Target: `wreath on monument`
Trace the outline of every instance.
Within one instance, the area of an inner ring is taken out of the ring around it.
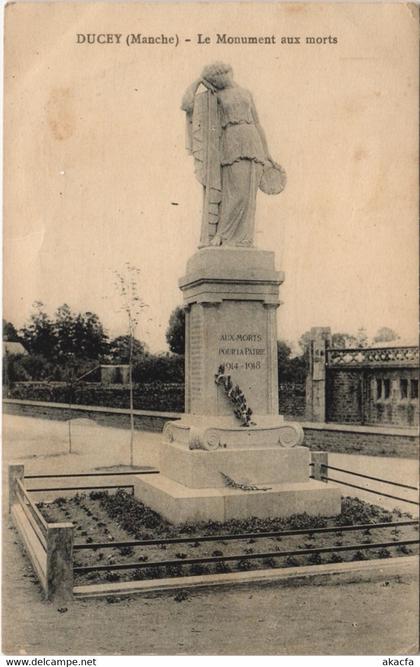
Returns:
[[[215,376],[215,384],[223,387],[227,397],[233,405],[233,411],[235,416],[242,422],[240,426],[248,427],[251,425],[255,425],[255,423],[251,421],[252,409],[247,404],[246,397],[238,385],[234,385],[230,375],[225,375],[225,367],[222,363],[219,367],[218,371]]]
[[[260,487],[254,484],[247,481],[236,481],[232,478],[226,474],[222,472],[219,473],[223,478],[225,486],[246,491],[267,491],[272,489],[272,487]]]

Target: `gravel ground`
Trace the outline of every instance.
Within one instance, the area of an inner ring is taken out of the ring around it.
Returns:
[[[408,577],[397,581],[288,588],[259,588],[223,590],[191,594],[184,602],[175,602],[173,594],[146,599],[140,598],[123,599],[112,604],[104,600],[90,600],[67,603],[65,607],[43,601],[29,562],[22,552],[14,532],[4,520],[3,571],[3,651],[8,654],[58,655],[172,655],[176,654],[273,655],[414,654],[418,649],[418,582]],[[66,454],[66,424],[49,422],[47,433],[44,422],[30,418],[8,416],[5,425],[4,465],[12,459],[24,462],[27,472],[51,472],[88,471],[97,468],[127,463],[128,449],[127,431],[79,424],[78,441],[76,437],[78,425],[72,424],[75,449],[80,453]],[[154,465],[154,445],[160,435],[137,432],[135,465]]]

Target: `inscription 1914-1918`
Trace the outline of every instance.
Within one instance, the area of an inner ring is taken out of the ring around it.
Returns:
[[[226,333],[220,335],[219,343],[237,343],[239,345],[234,347],[220,345],[218,351],[225,367],[226,371],[239,370],[258,370],[262,368],[263,359],[260,358],[266,355],[266,347],[251,346],[250,343],[262,343],[263,339],[260,334],[246,333],[248,334],[230,334]],[[249,360],[244,358],[257,357],[257,359]],[[248,343],[248,345],[240,345],[242,343]]]

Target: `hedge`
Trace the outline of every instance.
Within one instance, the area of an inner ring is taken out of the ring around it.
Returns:
[[[127,386],[95,383],[79,383],[71,391],[66,383],[26,382],[17,382],[5,392],[8,398],[83,405],[125,408],[129,408],[129,390]],[[146,410],[180,412],[184,412],[184,384],[179,382],[169,382],[155,381],[134,384],[134,408]],[[279,391],[279,410],[280,414],[303,416],[305,411],[305,385],[280,384]]]
[[[303,417],[305,413],[305,404],[306,398],[305,385],[298,383],[281,383],[279,386],[279,414],[298,416]]]
[[[67,384],[63,383],[19,382],[7,391],[7,398],[84,405],[124,408],[129,408],[129,387],[120,385],[107,385],[92,383],[80,383],[71,390]],[[184,385],[179,383],[159,382],[134,384],[133,400],[135,409],[158,411],[184,412]]]

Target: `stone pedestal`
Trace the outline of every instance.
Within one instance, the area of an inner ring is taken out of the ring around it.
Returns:
[[[186,400],[185,411],[192,414],[221,415],[232,415],[232,407],[214,383],[214,377],[220,364],[224,364],[226,371],[245,393],[249,404],[255,413],[278,415],[277,341],[276,328],[276,310],[279,305],[279,286],[285,277],[274,269],[274,253],[250,248],[219,248],[206,247],[194,254],[188,262],[186,275],[180,281],[180,287],[183,292],[186,311]]]
[[[165,424],[160,453],[160,474],[146,478],[142,476],[135,478],[134,493],[146,504],[175,524],[190,521],[223,521],[253,517],[285,517],[297,513],[331,516],[340,513],[341,497],[338,489],[309,479],[309,450],[302,446],[303,432],[299,424],[286,422],[278,413],[277,349],[276,310],[279,305],[279,288],[284,276],[274,268],[274,253],[251,248],[206,247],[198,251],[188,262],[186,275],[180,280],[186,311],[186,415],[182,420]],[[220,365],[245,395],[248,405],[253,411],[251,425],[245,426],[233,414],[233,407],[223,386],[217,385],[215,380]]]

